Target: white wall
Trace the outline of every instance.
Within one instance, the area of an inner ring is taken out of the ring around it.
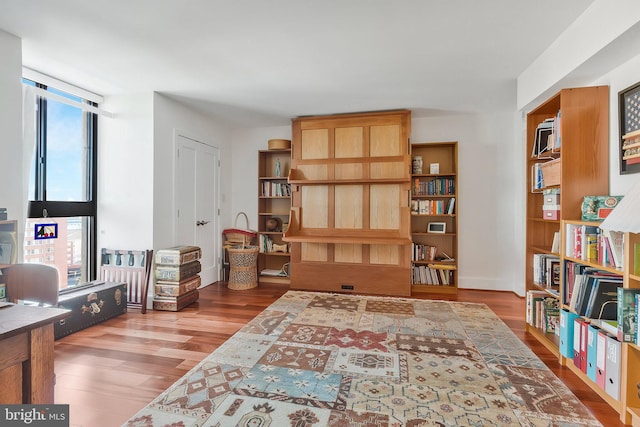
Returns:
[[[153,248],[157,249],[172,246],[180,242],[173,242],[173,235],[172,231],[174,202],[172,197],[173,185],[174,155],[174,130],[180,130],[185,134],[197,140],[219,148],[221,159],[221,225],[228,221],[232,188],[229,177],[232,166],[232,142],[231,130],[223,125],[214,118],[202,114],[162,94],[155,93],[153,99],[153,173],[146,178],[153,181],[153,209],[148,219],[153,218]]]
[[[249,129],[239,129],[234,131],[232,136],[233,146],[233,158],[230,177],[232,184],[232,202],[227,217],[227,221],[223,224],[223,228],[228,228],[233,226],[236,215],[240,212],[245,212],[249,219],[250,227],[256,231],[258,223],[257,211],[258,207],[257,201],[258,191],[258,150],[268,150],[268,139],[292,139],[291,126],[279,126],[277,127],[265,127]],[[238,218],[238,225],[244,226],[243,218]]]
[[[0,30],[0,144],[0,207],[7,208],[8,219],[18,219],[19,232],[18,241],[23,242],[23,234],[24,222],[19,219],[24,217],[25,206],[23,202],[22,147],[22,93],[21,89],[22,69],[21,40],[5,32]],[[22,254],[19,250],[20,258],[22,258]]]
[[[610,152],[609,156],[610,164],[610,186],[609,193],[613,195],[624,195],[631,187],[636,182],[640,181],[640,173],[632,174],[620,174],[620,146],[618,142],[620,140],[619,127],[618,94],[620,91],[640,82],[640,54],[624,64],[612,70],[608,73],[592,83],[592,85],[609,85],[610,89]]]
[[[458,195],[457,206],[459,230],[458,234],[459,288],[495,290],[506,290],[523,293],[523,286],[516,279],[519,275],[523,250],[521,243],[523,233],[521,224],[523,195],[520,184],[524,179],[519,167],[513,160],[520,154],[514,133],[516,117],[514,113],[480,115],[455,115],[412,119],[412,142],[458,141]]]
[[[153,98],[151,93],[132,93],[105,97],[102,107],[114,114],[113,118],[101,117],[99,124],[97,244],[98,252],[101,248],[143,250],[151,248],[153,243],[152,227],[154,222],[153,215],[153,129],[152,104]]]

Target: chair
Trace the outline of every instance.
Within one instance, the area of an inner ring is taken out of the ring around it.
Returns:
[[[24,263],[10,265],[3,270],[6,285],[7,299],[15,303],[19,301],[25,301],[34,302],[40,305],[46,305],[57,306],[58,302],[59,282],[59,274],[57,268],[52,265]]]
[[[136,251],[132,250],[112,250],[103,248],[100,269],[100,279],[106,282],[123,282],[127,284],[127,306],[130,308],[140,308],[142,314],[146,314],[146,305],[150,278],[153,261],[153,250]]]

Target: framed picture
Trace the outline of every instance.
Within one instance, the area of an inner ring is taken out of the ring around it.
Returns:
[[[619,92],[619,121],[620,137],[619,141],[620,151],[620,173],[624,174],[640,172],[640,82]]]
[[[430,222],[429,224],[428,222],[427,232],[430,233],[435,233],[444,234],[446,231],[446,223],[444,222]]]

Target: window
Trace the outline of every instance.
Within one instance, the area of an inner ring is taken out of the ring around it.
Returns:
[[[34,160],[30,174],[28,219],[25,228],[24,261],[56,265],[60,274],[60,286],[61,290],[95,279],[95,240],[97,142],[97,114],[92,110],[97,104],[67,90],[70,86],[63,83],[56,87],[55,81],[45,76],[45,81],[28,78],[23,79],[24,84],[32,87],[36,94],[35,111]],[[35,234],[36,224],[55,223],[58,227],[57,237],[42,239]]]

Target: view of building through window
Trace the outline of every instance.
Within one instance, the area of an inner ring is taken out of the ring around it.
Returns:
[[[30,176],[29,190],[30,210],[25,226],[24,251],[24,262],[54,265],[59,271],[60,289],[76,286],[91,280],[93,244],[91,240],[95,214],[94,183],[96,123],[95,114],[84,111],[82,107],[84,100],[68,93],[26,79],[24,83],[46,91],[47,95],[37,97],[34,151],[34,159]],[[56,236],[37,237],[37,225],[56,223],[58,232]],[[72,102],[64,102],[62,97]]]
[[[37,263],[53,265],[57,268],[60,276],[60,289],[76,286],[87,281],[86,277],[83,273],[82,262],[83,219],[78,217],[56,218],[55,222],[58,226],[58,234],[56,239],[36,239],[36,224],[43,222],[38,219],[27,219],[24,244],[24,263]],[[51,219],[46,221],[50,223]]]

